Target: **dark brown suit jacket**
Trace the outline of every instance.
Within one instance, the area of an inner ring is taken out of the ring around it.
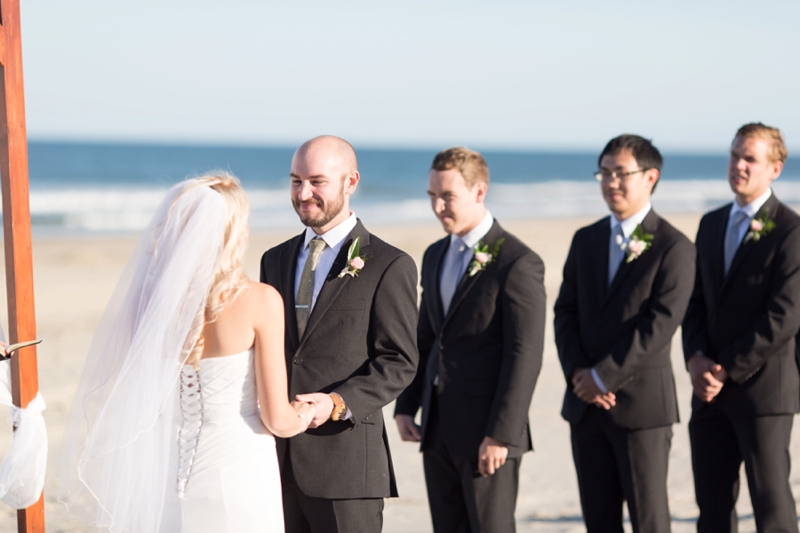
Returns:
[[[734,257],[728,275],[724,276],[724,244],[731,204],[706,214],[702,219],[697,234],[697,273],[694,291],[683,324],[684,353],[687,360],[699,350],[726,369],[729,379],[714,402],[734,416],[752,416],[800,413],[800,378],[795,357],[795,335],[800,327],[800,217],[772,195],[757,214],[756,218],[766,215],[776,223],[774,229],[757,241],[742,242]],[[701,416],[706,404],[693,395],[693,416]]]
[[[499,250],[497,260],[472,277],[466,271],[457,288],[446,316],[443,312],[439,284],[441,266],[450,242],[449,236],[431,245],[424,255],[422,270],[422,298],[418,331],[420,363],[415,382],[397,399],[396,414],[414,415],[422,408],[422,450],[425,446],[435,376],[439,377],[437,388],[440,432],[453,458],[477,460],[478,448],[486,435],[508,444],[510,457],[517,457],[531,449],[528,412],[535,384],[541,368],[546,308],[543,280],[544,265],[538,256],[514,236],[507,233],[496,221],[483,240],[490,246],[500,239],[505,239]]]
[[[290,400],[297,394],[322,391],[339,393],[352,413],[352,419],[337,422],[331,421],[290,439],[277,439],[280,465],[284,463],[288,446],[292,470],[299,488],[308,496],[332,499],[354,499],[398,496],[382,411],[413,379],[418,361],[416,342],[417,304],[417,268],[409,256],[369,233],[359,221],[344,243],[320,291],[302,338],[298,338],[294,304],[297,259],[305,237],[303,233],[267,251],[261,260],[261,281],[270,284],[280,292],[284,300],[286,325],[285,344]],[[337,277],[345,265],[348,247],[359,236],[361,255],[367,257],[366,264],[357,277]]]
[[[569,378],[578,367],[595,368],[603,382],[616,396],[616,406],[607,412],[614,423],[623,429],[640,429],[669,425],[679,420],[673,372],[670,357],[671,340],[684,315],[694,284],[695,249],[690,240],[651,210],[641,224],[643,231],[653,235],[652,246],[631,263],[623,260],[609,288],[607,280],[610,225],[608,216],[576,232],[564,267],[563,282],[555,307],[555,334],[559,357],[568,384],[561,415],[572,424],[578,423],[591,406],[577,397],[572,390]]]

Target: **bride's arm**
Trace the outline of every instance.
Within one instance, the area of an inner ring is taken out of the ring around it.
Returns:
[[[273,435],[284,438],[293,436],[306,430],[315,410],[313,404],[303,403],[294,406],[288,402],[288,390],[284,346],[284,315],[282,298],[278,292],[269,285],[252,282],[250,289],[255,305],[252,313],[255,338],[255,367],[261,419],[265,426]]]

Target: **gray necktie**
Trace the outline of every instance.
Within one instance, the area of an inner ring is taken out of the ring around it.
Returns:
[[[315,238],[309,242],[309,253],[302,271],[296,299],[295,309],[298,329],[298,337],[302,338],[308,322],[314,289],[315,275],[315,270],[322,252],[326,245],[325,241],[321,239]]]
[[[608,275],[607,283],[610,287],[618,270],[624,256],[624,237],[621,224],[617,224],[612,231],[609,244],[609,252]]]
[[[748,215],[741,211],[737,211],[733,216],[729,224],[725,240],[724,254],[724,272],[727,277],[731,264],[742,239],[741,235],[742,223],[749,221]]]
[[[452,241],[445,257],[442,269],[440,283],[440,291],[444,314],[446,315],[459,282],[463,274],[463,259],[464,255],[469,249],[462,239],[458,238]]]

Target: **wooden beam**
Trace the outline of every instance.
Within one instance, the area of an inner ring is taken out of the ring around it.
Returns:
[[[21,44],[19,0],[0,0],[0,19],[3,29],[3,47],[0,90],[0,177],[2,184],[3,223],[9,324],[9,341],[13,343],[36,338],[28,173],[28,163]],[[25,408],[38,392],[37,358],[35,346],[21,349],[12,359],[12,394],[15,405]],[[45,533],[43,494],[37,503],[26,509],[18,511],[18,532],[23,533]]]
[[[5,65],[5,31],[4,27],[0,23],[0,65]]]

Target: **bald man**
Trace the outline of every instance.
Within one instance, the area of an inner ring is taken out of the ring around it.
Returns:
[[[369,233],[351,210],[348,203],[360,180],[355,151],[344,139],[324,135],[304,143],[293,156],[291,174],[291,202],[306,228],[301,234],[265,252],[261,264],[261,281],[276,287],[285,303],[285,341],[290,399],[313,402],[318,407],[306,433],[289,439],[276,439],[281,468],[286,532],[294,533],[341,533],[380,532],[382,527],[383,498],[398,496],[381,408],[395,399],[414,378],[418,361],[416,341],[417,307],[417,269],[411,257]]]

